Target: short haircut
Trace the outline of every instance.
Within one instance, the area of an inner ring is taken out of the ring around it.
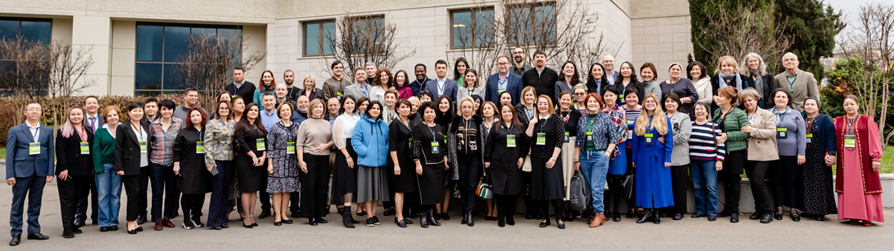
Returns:
[[[189,87],[185,89],[185,93],[188,94],[190,92],[195,91],[198,95],[198,89],[197,89],[194,87]]]
[[[434,101],[435,99],[433,93],[426,91],[424,91],[419,93],[420,100],[422,99],[420,98],[424,96],[429,97],[430,100]]]
[[[368,104],[366,111],[365,109],[365,114],[369,119],[369,112],[374,106],[378,106],[381,112],[382,111],[384,110],[383,105],[379,102],[375,100],[370,100],[369,105]],[[379,120],[382,119],[382,113],[380,113],[375,119],[375,120]]]
[[[775,97],[778,93],[782,92],[786,95],[788,100],[786,105],[791,108],[793,103],[793,98],[791,93],[789,91],[782,88],[778,88],[773,91],[771,96],[769,97],[771,102],[774,107],[776,106]]]
[[[133,110],[134,109],[138,108],[142,109],[143,107],[144,106],[140,103],[138,102],[134,102],[127,106],[127,111],[129,112]]]
[[[103,118],[107,118],[110,112],[113,111],[115,111],[117,115],[118,113],[119,119],[121,116],[121,111],[117,105],[109,105],[102,109],[101,114]]]
[[[93,95],[88,95],[90,96],[85,97],[84,102],[86,103],[87,100],[93,98],[94,100],[95,98],[98,104],[99,100],[98,97]]]
[[[449,67],[448,63],[444,60],[437,60],[435,64],[436,68],[438,66],[436,65],[442,64],[449,68]]]
[[[398,99],[396,103],[395,108],[400,108],[401,105],[405,105],[409,108],[412,108],[412,105],[409,100],[405,99]]]
[[[438,106],[435,102],[429,101],[425,101],[427,102],[423,102],[419,107],[418,106],[417,113],[423,116],[423,120],[424,118],[424,114],[426,109],[432,109],[436,114],[440,111],[438,111]]]
[[[739,90],[734,86],[727,86],[729,87],[719,88],[717,91],[717,95],[725,97],[731,100],[730,102],[735,102],[739,97]]]
[[[414,72],[416,67],[417,68],[421,66],[422,68],[423,66],[423,70],[427,70],[426,65],[422,63],[419,63],[415,65],[414,68]]]
[[[667,110],[666,103],[669,99],[670,100],[674,101],[677,105],[677,111],[682,111],[681,109],[682,103],[680,98],[677,94],[673,92],[669,92],[668,94],[664,96],[663,100],[661,103],[661,105],[666,112]]]
[[[503,55],[501,55],[497,57],[496,61],[499,61],[499,59],[503,58],[510,62],[512,61],[510,60],[509,56]]]
[[[322,106],[323,111],[320,116],[321,119],[327,112],[327,109],[326,104],[321,100],[323,99],[316,98],[313,100],[311,100],[309,105],[307,114],[309,118],[314,118],[313,115],[313,108],[318,105]]]
[[[552,98],[547,95],[543,94],[540,95],[540,96],[535,99],[535,104],[539,102],[539,99],[546,99],[548,103],[548,108],[546,116],[549,116],[555,113],[555,107],[552,101]],[[535,109],[536,115],[537,116],[541,116],[539,109]]]
[[[283,115],[282,109],[285,107],[289,107],[291,109],[291,113],[287,118],[287,119],[291,117],[294,113],[296,108],[295,107],[291,102],[284,102],[278,106],[276,110],[277,110],[277,114],[281,119]]]
[[[290,69],[288,69],[284,71],[284,75],[285,77],[285,73],[292,72],[294,76],[294,71]]]
[[[268,92],[264,92],[262,95],[262,99],[261,97],[262,101],[264,97],[269,96],[273,96],[275,99],[275,94],[273,92],[269,91],[266,91]]]
[[[651,70],[653,73],[653,78],[652,80],[658,79],[658,73],[654,64],[649,62],[645,62],[640,68],[640,75],[642,75],[642,73],[643,69],[647,68]]]
[[[603,105],[604,107],[604,103],[601,96],[599,94],[595,93],[589,93],[584,99],[583,101],[585,106],[585,108],[590,99],[595,99],[600,106],[600,109]]]
[[[154,103],[158,104],[159,101],[155,98],[153,97],[151,97],[147,99],[144,104]]]
[[[564,91],[560,92],[559,96],[556,98],[560,99],[564,96],[567,95],[571,96],[571,97],[573,101],[573,96],[571,92],[566,90],[567,91]]]
[[[540,50],[536,50],[533,55],[535,58],[538,55],[544,55],[542,56],[546,57],[546,55],[544,51]]]
[[[233,71],[235,72],[237,70],[242,71],[244,73],[245,71],[243,67],[239,66],[235,67],[234,67]]]
[[[782,58],[784,59],[786,56],[790,56],[789,55],[794,57],[796,61],[798,60],[798,56],[795,54],[791,52],[788,52],[784,54]]]
[[[373,62],[369,62],[369,61],[365,63],[365,66],[374,66],[372,67],[376,68],[376,66]]]
[[[393,94],[395,97],[395,99],[400,99],[400,96],[398,91],[394,89],[388,89],[383,96],[387,96],[389,94]]]
[[[758,100],[760,100],[760,94],[753,88],[749,87],[739,92],[739,102],[743,104],[745,103],[745,98],[750,97],[757,101]],[[772,97],[767,98],[772,100]]]
[[[171,100],[169,99],[165,99],[158,103],[159,108],[163,107],[165,108],[172,109],[172,110],[176,107],[175,103]]]
[[[330,64],[330,69],[334,69],[337,65],[342,64],[340,61],[336,60],[334,61]]]
[[[686,75],[688,79],[693,80],[693,76],[689,73],[691,72],[693,68],[697,67],[701,70],[701,74],[698,79],[702,79],[707,77],[706,67],[700,62],[698,61],[693,61],[688,64],[686,68]]]
[[[203,109],[200,108],[196,106],[196,107],[191,108],[189,112],[187,114],[185,129],[193,129],[196,127],[195,126],[190,118],[192,113],[195,112],[199,112],[202,119],[201,120],[201,124],[204,128],[204,126],[207,122],[207,116]]]

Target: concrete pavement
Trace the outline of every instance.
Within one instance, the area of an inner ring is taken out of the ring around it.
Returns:
[[[287,249],[310,250],[546,250],[554,249],[575,250],[770,250],[894,250],[894,227],[889,223],[880,223],[872,227],[854,226],[837,221],[834,214],[823,223],[806,218],[796,224],[788,218],[765,225],[742,216],[740,223],[731,224],[726,217],[710,223],[706,218],[692,219],[687,215],[681,222],[663,218],[661,224],[635,224],[633,219],[623,219],[620,223],[608,222],[599,228],[591,229],[581,220],[566,223],[567,229],[559,231],[554,224],[544,229],[538,228],[538,220],[523,220],[523,215],[517,216],[517,225],[499,228],[494,221],[484,221],[483,217],[477,217],[475,228],[459,224],[461,218],[458,212],[452,212],[451,220],[441,221],[442,226],[422,229],[417,222],[404,230],[393,224],[393,218],[379,215],[383,225],[372,227],[358,224],[356,229],[345,229],[341,224],[340,217],[333,212],[327,217],[329,223],[311,227],[304,218],[294,219],[295,224],[275,227],[272,218],[257,221],[261,226],[251,229],[244,229],[234,212],[229,229],[214,231],[204,228],[185,230],[180,227],[182,216],[172,220],[178,227],[152,231],[153,224],[148,222],[142,226],[146,231],[133,235],[126,234],[124,216],[126,205],[122,205],[120,231],[101,233],[95,224],[82,227],[83,233],[72,239],[63,239],[57,188],[54,181],[45,188],[40,220],[43,234],[50,236],[50,240],[38,241],[23,239],[21,244],[15,248],[7,246],[8,238],[0,238],[0,250],[262,250],[280,250]],[[11,198],[11,187],[3,186],[0,190],[0,221],[8,223]],[[884,210],[889,221],[894,219],[894,208]],[[207,200],[204,213],[207,217]],[[9,230],[8,225],[4,225],[3,230]]]

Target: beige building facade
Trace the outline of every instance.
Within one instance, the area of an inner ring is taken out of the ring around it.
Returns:
[[[263,70],[268,69],[274,72],[278,81],[286,69],[292,69],[300,80],[305,74],[315,74],[319,86],[329,75],[325,69],[331,59],[324,56],[307,55],[304,42],[308,25],[334,19],[347,12],[360,12],[371,15],[383,15],[386,22],[395,24],[398,31],[396,38],[402,49],[415,49],[415,55],[397,64],[395,68],[411,71],[414,64],[421,63],[431,66],[437,59],[445,59],[451,50],[451,12],[472,7],[476,2],[468,0],[451,1],[393,0],[366,1],[362,0],[312,1],[300,0],[215,0],[165,0],[151,1],[129,0],[0,0],[0,26],[4,20],[43,20],[51,22],[50,39],[69,43],[79,47],[90,47],[95,62],[90,69],[88,77],[96,81],[96,85],[84,91],[83,95],[133,95],[144,89],[174,90],[145,84],[147,71],[154,77],[155,71],[166,67],[162,61],[158,66],[149,66],[152,56],[171,52],[159,51],[149,48],[145,39],[138,40],[138,31],[143,32],[142,26],[190,27],[193,33],[215,28],[220,32],[229,29],[240,30],[248,50],[266,53],[266,58],[247,73],[247,80],[257,83]],[[579,0],[599,16],[597,32],[603,34],[609,54],[616,54],[616,68],[622,61],[631,61],[638,67],[644,62],[655,62],[662,80],[667,71],[660,69],[675,61],[684,62],[691,51],[688,0]],[[434,70],[428,70],[429,77],[434,77]]]

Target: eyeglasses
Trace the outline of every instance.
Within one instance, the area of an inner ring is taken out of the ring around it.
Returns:
[[[501,63],[497,63],[497,65],[509,65],[509,63],[507,62],[499,62]]]

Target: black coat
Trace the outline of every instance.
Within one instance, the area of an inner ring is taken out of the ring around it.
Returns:
[[[56,161],[56,167],[55,174],[57,175],[63,171],[68,170],[68,175],[72,176],[91,175],[94,173],[92,154],[80,154],[80,148],[81,138],[77,132],[72,132],[68,138],[63,137],[62,129],[57,132],[55,149]],[[87,141],[90,151],[94,150],[92,146],[94,136],[93,131],[86,127],[85,128],[87,136]]]
[[[770,101],[772,100],[772,93],[775,87],[774,80],[774,76],[769,73],[761,76],[763,92],[763,100],[764,100],[762,108],[769,109],[773,106]],[[747,83],[749,87],[756,87],[755,80],[749,77],[745,77]],[[713,81],[712,84],[713,87]]]
[[[244,102],[246,105],[250,103],[255,102],[253,99],[254,97],[254,93],[256,89],[256,85],[248,81],[244,81],[244,83],[237,91],[234,83],[229,83],[224,89],[233,95],[237,95],[243,98]],[[260,104],[260,101],[256,102]]]
[[[138,137],[131,128],[131,121],[119,125],[116,130],[116,135],[115,152],[116,156],[114,168],[115,172],[124,171],[124,176],[132,176],[140,174],[141,155]],[[149,131],[149,123],[141,121],[141,128],[148,136],[143,140],[147,141],[147,152],[146,154],[147,158],[152,155],[152,148],[149,144],[149,139],[148,135],[151,135]]]
[[[538,72],[536,68],[531,69],[527,71],[522,75],[523,83],[525,87],[530,86],[534,86],[537,96],[541,95],[545,95],[549,96],[554,104],[557,104],[557,100],[554,94],[555,84],[559,79],[557,72],[545,66],[543,70],[538,76]],[[513,97],[520,99],[524,97]]]
[[[486,141],[487,145],[484,148],[484,158],[486,163],[490,162],[491,185],[493,185],[494,193],[502,195],[513,195],[521,193],[524,189],[525,182],[523,178],[524,172],[519,168],[517,163],[519,158],[525,158],[528,152],[529,143],[529,139],[525,134],[525,126],[513,126],[510,131],[508,126],[501,126],[502,123],[496,122],[491,130]],[[516,148],[507,147],[506,139],[508,135],[515,135],[516,143]]]
[[[718,95],[718,89],[720,88],[720,84],[721,78],[719,78],[719,75],[716,75],[711,78],[712,93],[714,96]],[[753,85],[754,81],[748,82],[747,78],[743,75],[739,75],[743,86],[743,90],[745,89],[754,87]],[[712,111],[717,109],[719,107],[714,103],[712,101],[712,108],[711,106]],[[735,86],[735,80],[731,79],[729,86]],[[739,104],[738,108],[745,110],[744,104]],[[731,101],[734,103],[737,101]]]
[[[204,163],[204,159],[205,155],[196,152],[197,141],[201,141],[203,135],[199,134],[195,129],[181,129],[175,139],[173,147],[173,162],[179,162],[180,169],[176,184],[183,194],[203,194],[211,191],[210,173],[207,169]]]
[[[538,123],[529,126],[534,126],[531,138],[531,153],[532,157],[537,157],[546,159],[552,157],[555,148],[561,148],[564,143],[564,131],[565,133],[564,121],[554,114],[545,120],[539,118]],[[537,145],[536,143],[537,133],[545,133],[545,145]]]

